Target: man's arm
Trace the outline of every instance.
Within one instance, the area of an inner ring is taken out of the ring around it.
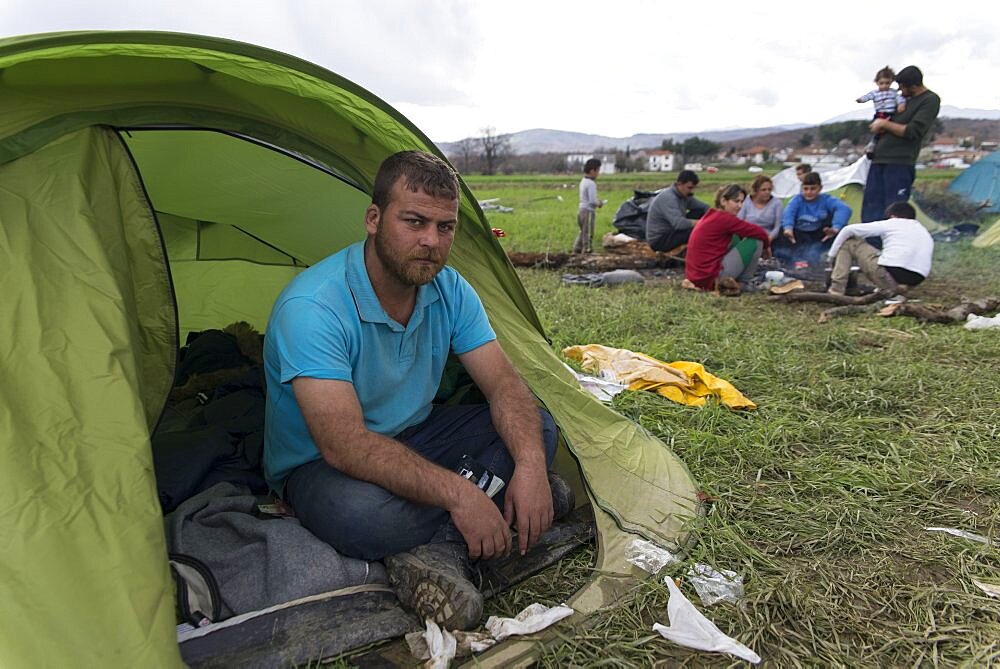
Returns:
[[[898,137],[922,141],[933,124],[940,110],[940,99],[929,91],[923,94],[933,96],[920,103],[918,96],[907,101],[907,106],[920,105],[906,123],[901,123],[884,119],[876,119],[871,123],[870,128],[873,133],[881,131],[887,132]]]
[[[547,478],[547,463],[542,437],[540,416],[533,396],[497,342],[492,341],[457,357],[489,402],[492,422],[515,462],[515,469],[505,496],[505,518],[508,523],[516,522],[518,530],[518,548],[523,555],[551,525],[553,514],[551,492]]]
[[[685,204],[688,210],[686,213],[689,219],[697,220],[704,216],[710,209],[709,205],[694,197],[692,196],[686,198]]]
[[[892,225],[887,220],[864,223],[858,223],[846,226],[839,231],[828,253],[829,259],[833,260],[843,243],[848,239],[852,237],[859,237],[864,238],[877,236],[881,237],[892,229]]]
[[[493,502],[474,484],[458,475],[424,458],[400,442],[367,430],[353,384],[344,381],[298,377],[291,381],[295,397],[313,439],[326,462],[351,477],[373,483],[407,499],[447,510],[468,544],[470,557],[492,557],[506,554],[510,550],[511,538],[509,528]]]
[[[669,228],[673,230],[689,228],[689,223],[681,200],[677,197],[672,188],[657,196],[654,200],[650,208],[650,217],[655,219],[659,222],[663,222],[667,223]]]

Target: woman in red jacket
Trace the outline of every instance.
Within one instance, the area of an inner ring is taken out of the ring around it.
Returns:
[[[722,279],[733,278],[745,289],[753,276],[761,256],[770,258],[770,241],[766,230],[736,217],[746,196],[745,190],[737,184],[720,187],[716,194],[715,206],[696,223],[689,239],[685,257],[685,272],[687,280],[699,288],[706,291],[717,290]]]

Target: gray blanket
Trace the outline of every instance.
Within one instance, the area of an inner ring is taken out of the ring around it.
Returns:
[[[186,501],[164,518],[169,552],[186,554],[203,562],[212,572],[218,583],[223,603],[223,616],[228,617],[261,609],[300,598],[350,586],[372,583],[388,583],[383,564],[342,556],[291,518],[262,519],[254,515],[258,500],[245,488],[228,483],[220,483]]]

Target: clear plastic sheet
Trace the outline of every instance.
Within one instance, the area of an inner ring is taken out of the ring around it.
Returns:
[[[666,566],[671,566],[680,562],[681,558],[679,554],[673,553],[651,542],[642,539],[636,538],[627,545],[625,551],[626,561],[652,574],[656,574]]]
[[[695,564],[688,572],[688,580],[692,583],[704,606],[710,606],[721,601],[736,602],[744,597],[743,578],[735,572],[728,570],[717,570],[706,564]]]

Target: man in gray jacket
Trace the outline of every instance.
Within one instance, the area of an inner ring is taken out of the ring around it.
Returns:
[[[675,184],[659,193],[655,198],[649,208],[646,224],[646,241],[654,251],[669,251],[687,242],[696,221],[709,210],[709,206],[692,195],[699,181],[698,175],[692,170],[683,170],[679,174]]]

